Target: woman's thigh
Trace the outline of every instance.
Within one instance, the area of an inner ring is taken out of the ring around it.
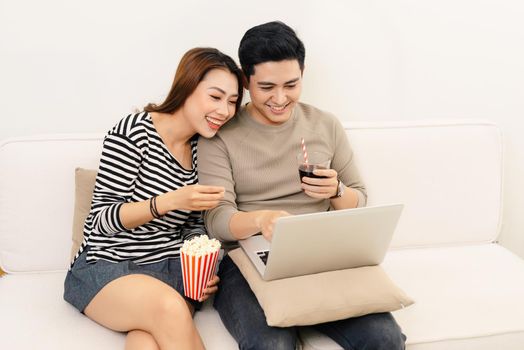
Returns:
[[[118,331],[127,331],[138,329],[147,331],[151,330],[155,322],[155,317],[167,310],[179,310],[182,318],[186,316],[184,312],[189,313],[186,303],[182,297],[174,288],[155,278],[144,274],[130,274],[113,280],[102,288],[85,308],[84,313],[90,318],[108,328]]]

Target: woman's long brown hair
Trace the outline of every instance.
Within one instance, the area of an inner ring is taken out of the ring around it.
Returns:
[[[232,58],[213,48],[193,48],[184,54],[179,64],[169,93],[164,102],[158,105],[151,103],[144,107],[144,111],[166,113],[172,114],[182,107],[188,97],[192,94],[199,84],[204,78],[207,72],[213,69],[223,69],[229,71],[237,78],[238,88],[238,97],[236,105],[236,112],[241,107],[243,93],[242,74],[240,69]]]

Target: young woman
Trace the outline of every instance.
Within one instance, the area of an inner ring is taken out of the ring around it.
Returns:
[[[209,139],[234,115],[241,103],[242,95],[241,71],[230,57],[213,48],[196,48],[187,52],[180,62],[170,91],[165,101],[159,105],[149,104],[142,113],[129,115],[116,124],[105,137],[90,213],[84,224],[84,240],[65,280],[64,299],[97,323],[113,330],[127,332],[126,349],[203,349],[203,343],[192,321],[192,312],[199,307],[201,303],[184,298],[179,253],[183,241],[205,233],[200,211],[215,207],[223,196],[224,188],[198,185],[196,150],[198,134]],[[217,290],[218,279],[216,275],[209,283],[201,302]]]

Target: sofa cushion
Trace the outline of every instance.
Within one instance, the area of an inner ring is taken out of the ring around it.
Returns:
[[[83,135],[49,135],[41,137],[22,138],[9,140],[0,145],[0,264],[5,271],[12,274],[22,272],[58,271],[67,269],[70,263],[71,232],[74,204],[74,168],[79,167],[96,169],[101,151],[103,135],[81,134]]]
[[[479,122],[462,123],[458,121],[437,124],[423,123],[348,123],[346,131],[354,152],[355,160],[368,191],[368,205],[395,203],[404,203],[404,209],[392,241],[392,247],[420,247],[440,245],[493,242],[498,235],[501,206],[502,166],[502,144],[500,128],[492,124]]]
[[[228,253],[231,258],[239,268],[256,296],[264,312],[268,325],[282,327],[297,325],[308,325],[337,320],[379,312],[392,311],[413,304],[412,300],[390,280],[380,266],[371,266],[319,273],[311,275],[268,281],[264,281],[242,249],[238,248]]]
[[[407,336],[407,350],[446,350],[465,349],[486,350],[490,349],[521,350],[524,343],[524,260],[497,244],[485,244],[470,246],[399,250],[389,251],[383,265],[388,274],[404,288],[417,302],[409,308],[396,311],[392,313]],[[328,338],[308,328],[302,331],[301,335],[304,341],[304,350],[337,350],[341,348]]]
[[[96,179],[97,171],[95,170],[80,168],[75,168],[75,195],[73,219],[72,236],[71,260],[78,251],[83,239],[83,229],[85,220],[89,214]]]
[[[0,280],[0,308],[2,315],[2,336],[0,336],[0,349],[55,349],[59,347],[63,349],[123,349],[125,339],[123,334],[111,331],[97,324],[89,319],[63,300],[63,282],[65,278],[65,272],[54,272],[56,273],[7,275]],[[36,294],[34,288],[39,289]]]
[[[35,349],[44,350],[67,349],[84,350],[101,349],[123,349],[125,340],[124,334],[107,329],[89,319],[63,300],[63,282],[65,278],[65,272],[6,275],[0,279],[0,308],[1,312],[0,325],[1,332],[0,341],[0,349]],[[238,347],[223,325],[218,314],[213,308],[209,299],[204,305],[201,311],[197,312],[194,319],[196,325],[207,349],[212,350],[234,349]]]

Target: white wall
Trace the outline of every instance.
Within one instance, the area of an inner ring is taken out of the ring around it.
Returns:
[[[518,212],[524,207],[524,138],[519,137],[524,130],[524,4],[516,0],[443,0],[435,1],[413,0],[279,1],[146,1],[0,0],[0,139],[21,135],[63,132],[104,132],[126,113],[151,101],[159,102],[167,92],[179,58],[188,49],[195,46],[214,46],[235,57],[238,43],[245,30],[257,24],[276,19],[283,20],[296,29],[306,45],[307,56],[303,100],[335,113],[343,120],[403,120],[459,118],[487,119],[498,123],[504,131],[506,143],[504,218],[502,243],[524,256],[524,216]]]

